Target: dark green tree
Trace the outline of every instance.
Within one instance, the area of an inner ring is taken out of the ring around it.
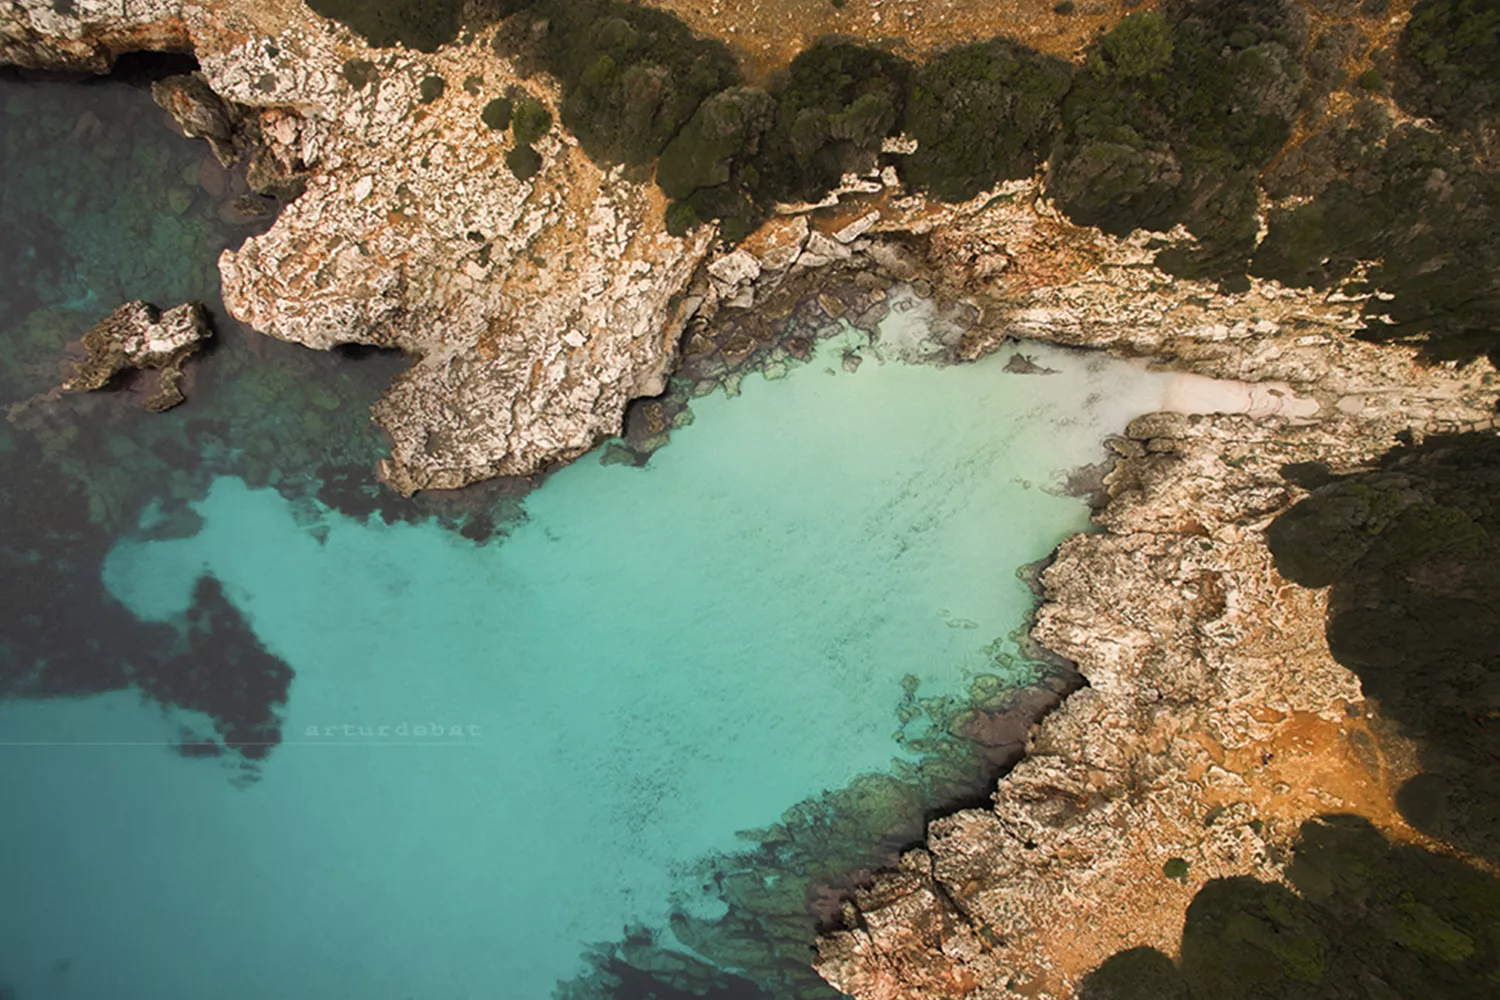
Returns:
[[[1043,55],[1005,39],[999,38],[943,52],[915,72],[904,116],[904,130],[918,142],[918,149],[901,164],[906,181],[946,201],[967,200],[1003,180],[1029,177],[1047,156],[1059,122],[1061,100],[1071,86],[1072,68],[1064,61]]]
[[[1048,190],[1071,219],[1121,236],[1140,228],[1164,230],[1183,222],[1198,241],[1195,247],[1160,257],[1157,262],[1172,272],[1200,278],[1241,274],[1255,245],[1258,173],[1285,143],[1302,102],[1306,76],[1300,63],[1307,37],[1306,16],[1291,0],[1197,0],[1127,17],[1096,46],[1063,105],[1063,128]]]

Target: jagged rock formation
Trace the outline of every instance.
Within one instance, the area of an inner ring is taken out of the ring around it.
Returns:
[[[1394,810],[1392,793],[1418,767],[1411,746],[1368,710],[1357,678],[1331,657],[1324,634],[1326,592],[1299,589],[1277,574],[1263,535],[1273,517],[1307,492],[1281,474],[1284,467],[1315,461],[1343,470],[1374,460],[1411,427],[1488,426],[1497,398],[1483,363],[1468,371],[1410,369],[1397,352],[1356,343],[1300,306],[1301,330],[1287,317],[1275,322],[1275,289],[1250,312],[1267,317],[1261,332],[1231,320],[1237,305],[1223,302],[1181,327],[1169,308],[1157,323],[1103,328],[1065,310],[1066,295],[1055,297],[1050,321],[1080,341],[1181,349],[1196,367],[1231,374],[1277,375],[1328,403],[1316,418],[1156,415],[1138,419],[1116,447],[1122,458],[1106,481],[1110,504],[1096,517],[1104,533],[1070,538],[1042,577],[1046,595],[1033,636],[1076,662],[1089,684],[1039,725],[1023,762],[999,784],[992,809],[961,812],[931,825],[926,849],[908,854],[899,871],[880,878],[845,913],[849,929],[824,939],[819,969],[835,986],[863,1000],[948,996],[991,998],[1072,996],[1083,974],[1115,952],[1142,944],[1174,954],[1184,909],[1207,879],[1239,875],[1281,880],[1302,821],[1321,813],[1347,810],[1370,818],[1399,840],[1422,841]],[[1208,321],[1222,336],[1183,336]]]
[[[231,167],[237,160],[241,151],[238,147],[239,129],[234,110],[215,93],[200,72],[165,78],[152,84],[152,98],[176,120],[186,135],[205,139],[222,166]]]
[[[259,331],[319,349],[352,342],[402,349],[418,359],[375,412],[394,445],[384,476],[400,491],[455,487],[497,475],[525,475],[580,454],[618,430],[628,400],[661,391],[688,312],[676,298],[710,247],[707,229],[681,240],[664,233],[660,196],[649,186],[595,166],[556,128],[534,144],[543,166],[531,179],[519,181],[505,162],[512,140],[480,119],[485,102],[519,86],[546,105],[556,98],[540,80],[526,81],[478,39],[434,54],[373,51],[345,28],[296,3],[187,3],[12,0],[0,8],[0,64],[104,71],[121,52],[143,49],[194,51],[211,90],[231,106],[260,144],[257,162],[263,173],[306,176],[305,192],[283,210],[272,230],[223,255],[224,300],[234,315]],[[221,117],[199,113],[212,104],[179,85],[160,94],[167,106],[195,117],[189,128],[226,146]],[[447,81],[439,97],[425,101],[423,84],[434,77]]]
[[[183,364],[211,334],[203,306],[199,303],[184,303],[162,314],[146,302],[134,301],[122,305],[92,328],[81,340],[88,356],[76,365],[73,375],[62,385],[68,391],[90,391],[103,388],[120,372],[132,369],[154,371],[157,384],[145,401],[146,410],[160,412],[182,403],[184,398],[179,386]]]

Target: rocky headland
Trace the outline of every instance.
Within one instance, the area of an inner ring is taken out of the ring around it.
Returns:
[[[581,454],[615,431],[629,399],[660,393],[674,358],[685,311],[680,293],[709,248],[707,230],[683,240],[666,235],[654,189],[593,165],[557,128],[533,142],[543,164],[523,181],[504,162],[514,138],[485,124],[481,110],[523,83],[513,68],[479,41],[433,53],[374,51],[346,29],[299,4],[75,4],[66,13],[30,0],[0,9],[0,63],[33,68],[106,71],[120,53],[139,50],[193,52],[212,91],[229,104],[258,151],[255,166],[267,191],[295,176],[303,193],[284,207],[274,227],[221,259],[225,302],[235,316],[263,333],[322,350],[346,342],[401,349],[416,359],[376,410],[393,444],[386,480],[399,490],[451,488],[498,475],[526,475]],[[551,104],[545,83],[535,78],[526,84]]]
[[[1059,149],[1049,162],[1030,111],[996,103],[1001,138],[1031,152],[946,172],[918,152],[949,149],[966,123],[886,120],[861,140],[854,104],[906,70],[892,64],[841,109],[837,182],[768,177],[745,122],[766,115],[754,94],[725,89],[722,134],[675,122],[705,148],[665,153],[657,184],[628,151],[601,166],[600,133],[565,129],[580,84],[512,37],[556,25],[523,10],[452,7],[451,27],[401,46],[397,28],[327,19],[295,0],[208,0],[202,3],[5,0],[0,9],[0,64],[103,73],[123,52],[191,51],[202,75],[161,89],[158,100],[227,159],[247,154],[256,188],[287,200],[272,229],[220,258],[226,305],[259,332],[321,350],[348,342],[402,350],[414,360],[373,409],[392,446],[382,478],[403,494],[541,472],[623,431],[634,461],[662,442],[692,395],[806,355],[806,339],[843,320],[871,328],[900,294],[934,299],[944,324],[918,358],[959,363],[1027,337],[1146,359],[1180,373],[1163,412],[1139,418],[1116,440],[1094,533],[1067,540],[1042,573],[1034,639],[1076,666],[1086,684],[1029,733],[1025,756],[999,783],[992,805],[935,820],[923,845],[852,894],[815,960],[825,980],[856,999],[1073,997],[1113,954],[1142,946],[1178,960],[1185,915],[1210,882],[1244,877],[1306,889],[1291,873],[1310,826],[1333,814],[1360,816],[1391,843],[1421,847],[1483,870],[1495,859],[1397,804],[1424,767],[1424,734],[1387,716],[1329,642],[1329,581],[1299,586],[1267,542],[1276,520],[1335,481],[1451,435],[1493,437],[1499,396],[1484,317],[1496,300],[1483,230],[1494,209],[1484,130],[1490,92],[1475,83],[1462,106],[1421,71],[1430,52],[1408,31],[1402,85],[1392,87],[1410,4],[1264,3],[1226,29],[1224,4],[1125,18],[1131,4],[1007,6],[988,19],[965,4],[959,28],[912,29],[905,55],[1029,23],[1025,40],[1077,70],[995,44],[985,56],[1022,68],[1006,81],[1061,118]],[[701,5],[678,12],[701,33],[754,33],[757,74],[791,58],[769,26],[784,10],[764,2],[721,20]],[[1205,110],[1161,92],[1179,60],[1229,52],[1236,86]],[[880,39],[878,11],[859,6],[859,35]],[[1220,123],[1247,106],[1259,116],[1242,133]],[[1439,27],[1448,5],[1425,2],[1417,13]],[[1097,123],[1131,119],[1133,140]],[[891,19],[932,21],[909,3]]]

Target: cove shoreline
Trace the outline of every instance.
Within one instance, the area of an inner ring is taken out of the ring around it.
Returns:
[[[1070,539],[1041,577],[1045,599],[1038,613],[1037,638],[1060,656],[1074,656],[1090,685],[1049,714],[1029,741],[1033,752],[1000,785],[994,810],[961,812],[934,822],[929,849],[907,853],[898,870],[858,895],[843,917],[851,929],[826,939],[821,969],[857,997],[926,996],[956,989],[980,997],[1065,995],[1105,950],[1110,921],[1098,922],[1092,944],[1056,954],[1039,945],[1047,927],[1106,907],[1099,901],[1159,870],[1164,847],[1193,858],[1190,879],[1151,882],[1155,910],[1118,906],[1152,943],[1173,947],[1168,931],[1195,889],[1218,874],[1279,871],[1267,848],[1286,843],[1308,803],[1267,813],[1229,808],[1229,822],[1203,827],[1204,804],[1234,783],[1214,766],[1255,788],[1253,769],[1235,770],[1184,746],[1184,734],[1208,733],[1227,761],[1240,748],[1273,744],[1296,726],[1338,725],[1362,699],[1306,622],[1321,620],[1318,596],[1283,595],[1269,568],[1258,525],[1306,493],[1280,476],[1280,465],[1311,461],[1346,470],[1361,467],[1385,451],[1398,436],[1490,427],[1494,391],[1476,388],[1477,369],[1419,369],[1410,349],[1357,343],[1348,304],[1262,282],[1203,306],[1194,302],[1207,287],[1150,272],[1143,239],[1113,241],[1069,227],[1024,184],[1006,186],[1007,205],[900,205],[845,241],[791,217],[769,223],[751,276],[739,251],[703,262],[673,295],[686,346],[747,293],[753,309],[788,275],[827,280],[826,267],[928,284],[939,301],[963,302],[978,314],[954,348],[962,358],[1002,349],[1012,334],[1165,362],[1184,371],[1249,387],[1283,384],[1320,408],[1283,410],[1252,388],[1215,390],[1211,403],[1229,415],[1142,417],[1114,445],[1121,458],[1105,481],[1111,501],[1097,516],[1106,533]],[[1301,625],[1255,648],[1266,663],[1309,651],[1313,666],[1299,672],[1285,662],[1255,665],[1225,648],[1251,623],[1282,630],[1289,619]],[[1092,910],[1060,910],[1049,901],[1059,872]],[[1115,821],[1150,832],[1150,842],[1111,845]],[[1193,795],[1164,787],[1162,775],[1192,775]],[[645,412],[643,441],[670,425]],[[1149,777],[1141,802],[1122,775]],[[1285,717],[1272,721],[1256,718],[1251,703]],[[1076,263],[1083,249],[1099,257],[1090,270]],[[567,439],[557,452],[565,460],[581,443]],[[1159,663],[1147,654],[1181,648]],[[1259,425],[1233,408],[1270,419]],[[1166,692],[1168,711],[1153,717]],[[1113,599],[1099,601],[1100,580]]]

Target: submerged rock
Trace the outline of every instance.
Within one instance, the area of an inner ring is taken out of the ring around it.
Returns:
[[[165,78],[152,84],[152,98],[170,114],[188,136],[205,139],[221,165],[228,167],[236,162],[240,152],[237,142],[237,117],[230,105],[217,95],[200,72]]]
[[[120,372],[132,369],[156,371],[157,385],[144,404],[150,412],[160,412],[182,403],[185,398],[179,388],[183,364],[211,334],[206,312],[200,302],[185,303],[163,313],[142,301],[133,301],[121,306],[93,327],[81,340],[88,356],[76,366],[73,376],[64,383],[63,388],[70,391],[90,391],[103,388]]]
[[[1032,375],[1044,375],[1057,374],[1056,370],[1037,364],[1029,357],[1018,352],[1011,355],[1005,366],[1005,371],[1017,374]]]

